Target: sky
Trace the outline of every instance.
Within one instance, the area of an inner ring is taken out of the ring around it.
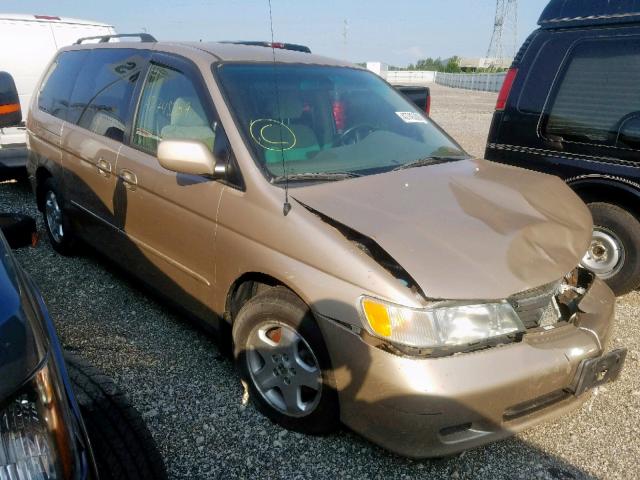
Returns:
[[[272,0],[274,39],[310,46],[312,52],[355,62],[379,61],[398,66],[404,66],[425,57],[449,57],[455,55],[466,57],[480,57],[486,54],[494,24],[495,0],[369,0],[365,1],[345,0]],[[121,33],[147,31],[160,40],[267,40],[271,38],[268,0],[121,0],[97,1],[65,0],[0,0],[0,12],[55,15],[95,20],[111,24]],[[543,0],[518,0],[518,47],[535,27],[538,16],[547,2]],[[346,19],[346,43],[344,36]]]

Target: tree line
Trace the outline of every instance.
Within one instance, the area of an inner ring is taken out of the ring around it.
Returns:
[[[440,57],[436,58],[419,59],[415,64],[411,63],[406,67],[401,67],[389,66],[389,70],[419,70],[443,72],[458,73],[462,71],[460,67],[460,57],[456,56],[444,59]]]

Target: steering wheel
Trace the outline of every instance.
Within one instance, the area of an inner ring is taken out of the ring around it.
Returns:
[[[337,142],[338,145],[348,145],[357,143],[361,141],[378,128],[368,124],[359,124],[351,127],[344,131],[340,136]]]

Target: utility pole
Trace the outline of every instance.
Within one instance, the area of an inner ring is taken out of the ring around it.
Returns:
[[[506,67],[509,59],[515,57],[517,46],[517,0],[496,0],[496,13],[495,13],[493,30],[488,50],[486,55],[489,69],[497,69]]]

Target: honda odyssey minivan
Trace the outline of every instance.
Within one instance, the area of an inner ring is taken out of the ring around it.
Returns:
[[[53,248],[63,254],[72,254],[79,240],[95,248],[175,304],[229,336],[242,379],[257,409],[284,427],[308,433],[326,433],[343,423],[391,451],[414,457],[441,456],[501,438],[533,424],[562,415],[583,403],[592,387],[618,377],[626,350],[607,351],[615,299],[602,281],[578,265],[591,240],[591,217],[584,203],[558,178],[469,157],[462,148],[402,95],[372,73],[349,64],[298,51],[228,43],[161,43],[148,41],[111,43],[63,48],[49,67],[34,97],[28,122],[30,153],[28,170]]]

